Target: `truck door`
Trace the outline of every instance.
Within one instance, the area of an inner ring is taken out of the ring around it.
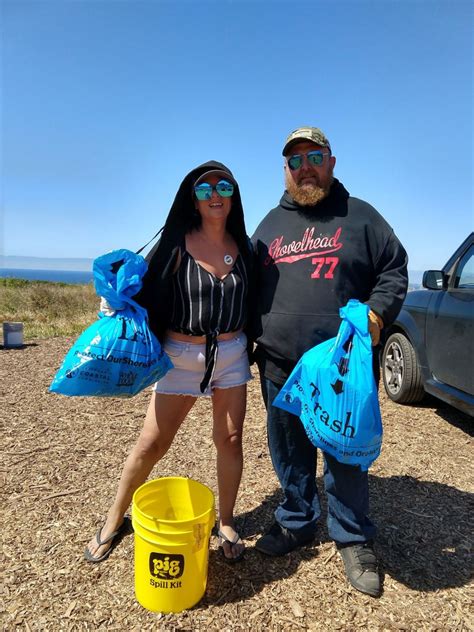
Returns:
[[[426,346],[429,365],[435,378],[440,381],[470,394],[474,394],[474,245],[470,245],[454,266],[449,281],[447,290],[443,290],[433,296],[427,316],[426,327]]]

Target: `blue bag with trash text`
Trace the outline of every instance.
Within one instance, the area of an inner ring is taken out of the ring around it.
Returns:
[[[173,365],[148,325],[147,311],[131,298],[141,289],[143,276],[148,268],[143,257],[125,249],[113,251],[95,259],[93,265],[94,283],[97,294],[105,298],[111,307],[117,310],[111,317],[99,313],[99,319],[82,333],[67,354],[50,387],[50,391],[71,396],[97,396],[130,397],[162,378]]]
[[[310,441],[317,447],[333,456],[342,463],[360,466],[365,471],[380,454],[382,439],[382,426],[377,388],[373,374],[371,338],[368,329],[368,306],[352,298],[340,311],[342,321],[337,336],[314,347],[303,355],[272,404],[300,417]]]

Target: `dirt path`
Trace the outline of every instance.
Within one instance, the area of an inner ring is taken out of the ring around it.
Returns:
[[[266,559],[253,549],[257,537],[271,524],[273,511],[280,496],[266,446],[264,415],[257,378],[251,384],[245,434],[245,470],[237,507],[240,529],[248,548],[244,562],[230,567],[216,552],[216,538],[211,539],[208,588],[204,599],[192,610],[175,615],[154,614],[143,609],[134,599],[133,536],[126,537],[107,562],[94,566],[82,561],[82,551],[111,500],[122,463],[140,428],[150,393],[143,393],[131,400],[70,398],[50,394],[46,389],[72,340],[56,339],[39,341],[20,350],[0,350],[0,417],[4,426],[3,490],[1,531],[6,572],[3,594],[2,623],[5,630],[291,630],[472,630],[472,537],[473,507],[472,440],[473,420],[433,400],[423,407],[400,407],[381,396],[385,432],[383,453],[371,470],[372,517],[379,526],[378,549],[385,573],[384,595],[376,601],[352,590],[345,581],[342,565],[323,523],[318,534],[320,542],[282,558]],[[216,490],[214,458],[208,402],[203,401],[193,410],[170,451],[153,472],[153,477],[175,475],[192,476]],[[322,474],[318,464],[318,485]]]

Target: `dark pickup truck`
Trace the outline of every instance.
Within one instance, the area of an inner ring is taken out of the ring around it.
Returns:
[[[469,415],[474,417],[474,231],[464,241],[441,270],[429,270],[424,273],[422,284],[425,289],[408,292],[397,321],[388,329],[382,355],[382,375],[387,394],[394,401],[401,404],[420,402],[426,392],[448,403]]]

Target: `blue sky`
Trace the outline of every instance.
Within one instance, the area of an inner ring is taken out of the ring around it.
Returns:
[[[330,139],[337,162],[335,174],[352,194],[373,204],[393,227],[409,252],[411,270],[440,267],[473,227],[473,52],[472,47],[473,3],[464,0],[328,1],[228,0],[204,1],[101,0],[1,0],[2,140],[1,150],[2,212],[0,254],[53,257],[94,257],[116,248],[138,249],[161,227],[182,177],[193,167],[211,158],[229,164],[240,184],[249,235],[269,209],[277,204],[283,191],[282,146],[287,134],[300,125],[319,125]]]

